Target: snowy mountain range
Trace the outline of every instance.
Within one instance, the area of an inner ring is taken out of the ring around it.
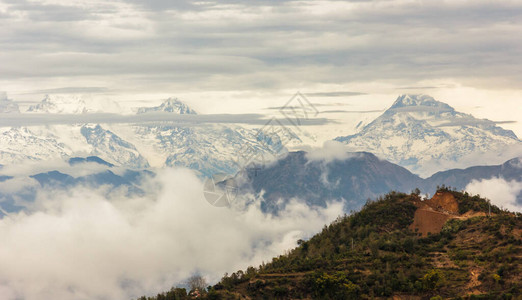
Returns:
[[[119,103],[106,99],[95,99],[91,97],[83,95],[70,95],[66,96],[58,95],[46,95],[40,103],[30,106],[27,110],[27,112],[36,113],[56,113],[69,114],[92,113],[122,113],[122,108],[117,104]]]
[[[278,135],[267,136],[257,130],[234,125],[215,124],[194,126],[190,125],[179,126],[163,122],[159,123],[119,124],[79,124],[0,128],[0,164],[14,164],[26,161],[42,161],[59,158],[66,159],[75,156],[95,155],[115,165],[137,169],[168,166],[183,166],[196,170],[205,176],[220,173],[232,174],[239,170],[238,157],[246,151],[260,153],[262,157],[273,159],[273,153],[283,154],[287,151]],[[349,151],[366,151],[404,167],[417,174],[426,177],[436,172],[457,167],[468,167],[484,161],[490,164],[500,163],[510,158],[522,155],[522,143],[512,131],[502,129],[493,122],[456,111],[450,106],[425,95],[402,95],[380,116],[365,126],[357,134],[335,138],[346,145]],[[125,111],[115,102],[108,100],[97,100],[82,96],[46,96],[40,103],[30,106],[26,112],[20,113],[19,107],[3,93],[0,97],[0,113],[18,114],[87,114],[104,113],[150,115],[159,113],[197,115],[196,111],[177,99],[169,98],[159,105],[151,107],[138,107],[133,110]],[[299,141],[299,137],[293,136],[294,141]]]
[[[279,136],[275,135],[266,136],[262,131],[247,129],[240,126],[218,124],[183,127],[166,124],[161,125],[137,126],[131,126],[130,131],[120,126],[112,127],[122,136],[133,141],[135,145],[139,145],[140,152],[156,166],[183,166],[200,171],[204,176],[219,173],[233,174],[239,170],[238,156],[248,149],[275,158],[272,154],[286,151]],[[161,112],[196,115],[198,113],[179,100],[170,98],[159,106],[150,108],[138,108],[138,114],[153,112]]]
[[[257,130],[234,125],[176,126],[164,122],[160,124],[82,124],[0,128],[0,164],[20,163],[26,161],[39,161],[59,158],[66,159],[73,156],[83,156],[94,155],[116,165],[137,169],[168,166],[183,166],[196,170],[206,177],[220,172],[232,174],[238,171],[239,167],[237,159],[239,154],[246,149],[263,154],[285,153],[286,149],[277,135],[266,136]],[[110,101],[99,101],[79,96],[70,97],[58,96],[46,96],[41,102],[28,108],[27,113],[52,114],[64,114],[115,113],[121,111],[117,103]],[[194,110],[175,98],[170,98],[157,107],[140,107],[135,110],[135,114],[161,113],[184,114],[197,114]],[[4,112],[13,111],[19,107],[12,101],[4,97],[0,101],[0,108]]]
[[[522,143],[512,131],[503,129],[491,121],[484,119],[477,119],[471,115],[458,112],[450,106],[427,95],[400,95],[394,104],[379,117],[367,125],[357,134],[339,137],[335,140],[345,143],[351,151],[367,151],[400,165],[422,176],[427,176],[437,171],[458,167],[466,167],[475,164],[479,161],[486,161],[490,163],[497,163],[522,154]]]

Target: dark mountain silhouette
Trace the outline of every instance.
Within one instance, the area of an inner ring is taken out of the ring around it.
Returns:
[[[309,205],[325,206],[328,200],[339,199],[345,199],[347,204],[345,208],[347,212],[361,207],[368,200],[384,194],[392,190],[402,192],[410,192],[418,188],[424,193],[433,194],[438,186],[448,186],[460,190],[464,189],[471,181],[476,180],[490,179],[496,177],[512,180],[522,181],[522,158],[514,158],[501,165],[472,167],[465,169],[455,169],[437,173],[428,178],[424,179],[412,173],[403,167],[381,159],[370,153],[364,152],[351,153],[347,159],[328,162],[308,160],[306,152],[300,151],[290,153],[285,157],[273,164],[263,168],[247,169],[246,174],[241,172],[239,176],[246,177],[246,183],[242,186],[242,190],[263,194],[262,207],[265,211],[276,212],[281,208],[293,197],[304,201]],[[522,192],[518,197],[518,201],[522,204]]]
[[[347,202],[347,210],[359,208],[367,199],[376,197],[392,190],[409,191],[417,187],[422,183],[422,179],[400,166],[378,158],[373,154],[365,152],[359,152],[351,154],[351,158],[344,160],[338,160],[327,163],[323,161],[309,161],[306,156],[306,152],[301,151],[297,152],[291,152],[285,157],[269,167],[247,171],[249,180],[243,188],[258,193],[264,190],[262,208],[266,211],[275,212],[285,204],[279,201],[280,197],[286,200],[294,197],[303,200],[309,205],[325,206],[328,200],[344,198]]]

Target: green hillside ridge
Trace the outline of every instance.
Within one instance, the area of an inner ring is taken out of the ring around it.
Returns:
[[[368,201],[361,211],[340,217],[307,241],[298,240],[299,246],[284,255],[273,258],[270,263],[225,275],[219,283],[202,291],[199,299],[383,299],[391,298],[402,299],[522,299],[522,216],[498,208],[485,199],[443,187],[439,192],[451,193],[458,204],[458,213],[445,223],[440,232],[423,237],[418,233],[411,230],[415,212],[422,201],[418,191],[411,194],[392,192],[375,201]],[[166,293],[159,294],[155,297],[143,297],[139,300],[192,299],[181,289],[174,289]]]

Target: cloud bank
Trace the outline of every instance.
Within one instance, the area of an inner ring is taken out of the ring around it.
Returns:
[[[452,78],[461,84],[474,86],[518,88],[521,80],[519,54],[522,48],[522,41],[512,38],[521,35],[522,5],[519,1],[406,1],[402,0],[352,1],[169,1],[165,0],[145,1],[55,1],[48,0],[22,1],[0,0],[0,64],[2,68],[0,83],[14,90],[24,89],[26,83],[31,83],[31,90],[52,89],[66,89],[70,87],[96,87],[98,92],[140,92],[192,90],[218,91],[270,90],[281,88],[305,87],[317,84],[341,85],[351,82],[391,82],[398,86],[410,86],[432,80]]]
[[[323,209],[315,209],[292,201],[278,217],[263,214],[258,206],[252,205],[242,211],[216,208],[208,204],[202,194],[202,184],[191,171],[183,169],[167,169],[157,175],[156,179],[150,181],[147,185],[158,192],[153,196],[128,198],[112,196],[110,200],[106,199],[101,192],[80,188],[64,191],[40,191],[35,202],[28,211],[9,215],[0,220],[0,234],[2,241],[0,252],[0,298],[8,300],[21,299],[127,299],[164,290],[196,273],[202,274],[211,282],[217,281],[224,273],[258,264],[294,246],[297,239],[309,236],[342,213],[342,203],[334,203]]]
[[[132,115],[124,115],[108,113],[65,114],[43,114],[45,113],[33,114],[26,113],[22,114],[4,114],[0,113],[0,127],[40,126],[45,125],[70,124],[95,123],[112,124],[120,124],[124,123],[133,124],[147,124],[167,123],[171,125],[182,126],[189,126],[216,124],[239,124],[262,125],[267,124],[270,120],[259,114],[213,114],[199,115],[177,114],[157,112]],[[300,125],[306,126],[315,125],[325,125],[332,121],[325,118],[311,118],[309,119],[302,119]],[[284,123],[289,123],[285,118],[278,121]]]
[[[522,182],[514,181],[507,181],[502,178],[490,178],[492,179],[479,180],[474,180],[466,186],[465,190],[473,194],[478,194],[491,200],[491,202],[499,207],[507,209],[511,211],[522,212],[522,203],[517,201],[517,197],[522,198],[520,195],[522,191]]]

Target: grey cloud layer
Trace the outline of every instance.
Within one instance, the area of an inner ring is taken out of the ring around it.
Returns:
[[[353,81],[388,81],[404,84],[436,78],[456,78],[463,82],[517,87],[521,79],[519,54],[522,50],[522,41],[513,37],[522,35],[522,2],[452,2],[424,1],[413,3],[399,0],[350,2],[258,1],[245,3],[237,1],[214,2],[168,1],[70,2],[54,3],[0,0],[0,66],[0,81],[70,78],[76,86],[93,78],[106,82],[108,88],[133,88],[145,91],[156,88],[177,88],[190,86],[210,90],[230,90],[286,88],[309,83],[343,83]]]
[[[260,125],[265,125],[271,120],[265,119],[263,115],[255,114],[218,114],[196,115],[184,115],[156,112],[158,113],[147,113],[135,115],[124,115],[104,113],[74,114],[39,114],[25,113],[27,114],[0,113],[0,127],[7,127],[30,126],[58,124],[106,123],[121,123],[140,124],[164,122],[174,125],[185,126],[193,126],[206,125],[220,123],[226,123]],[[332,122],[325,118],[313,118],[308,119],[300,119],[300,125],[323,125]],[[278,121],[284,125],[291,125],[285,118]]]

